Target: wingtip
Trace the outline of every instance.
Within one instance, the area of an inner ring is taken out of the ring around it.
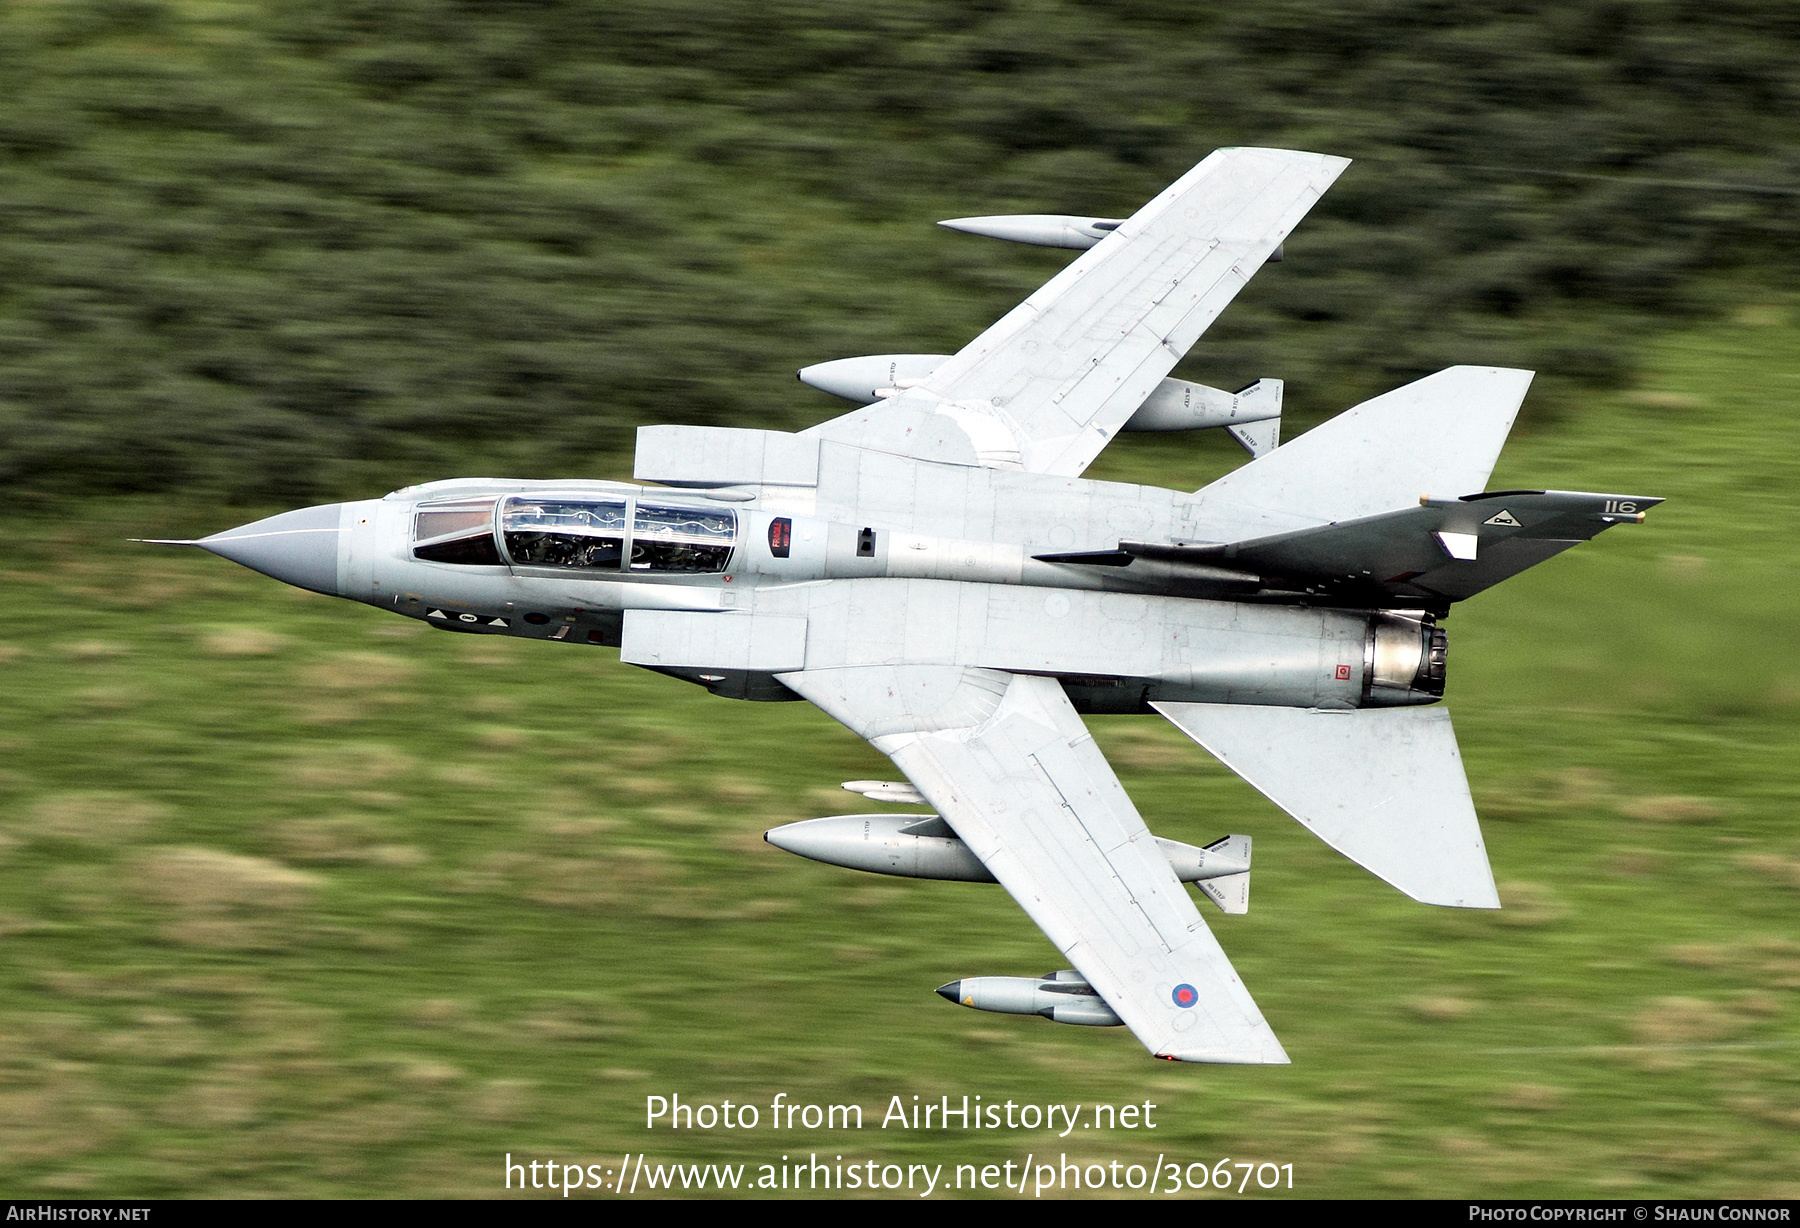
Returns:
[[[1200,1064],[1249,1065],[1289,1065],[1291,1061],[1280,1041],[1263,1022],[1235,1043],[1228,1043],[1226,1047],[1212,1048],[1195,1047],[1178,1049],[1171,1047],[1155,1051],[1154,1056],[1166,1060]]]
[[[1335,167],[1339,171],[1353,163],[1353,159],[1347,156],[1304,150],[1265,146],[1230,146],[1217,148],[1216,153],[1243,153],[1273,155],[1298,159],[1314,159],[1325,165]]]
[[[1260,1050],[1253,1053],[1245,1053],[1236,1051],[1196,1050],[1163,1051],[1155,1054],[1159,1059],[1195,1064],[1244,1065],[1290,1065],[1292,1061],[1277,1042],[1271,1050]]]
[[[1416,893],[1400,887],[1401,892],[1418,902],[1436,907],[1477,910],[1500,910],[1502,905],[1497,893],[1491,887],[1486,891],[1473,891],[1462,897],[1451,895],[1439,896],[1433,893]]]

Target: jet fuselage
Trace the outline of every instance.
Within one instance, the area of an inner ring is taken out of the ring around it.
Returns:
[[[854,492],[835,484],[697,489],[596,481],[542,482],[457,479],[408,488],[382,498],[301,509],[207,538],[204,547],[290,583],[357,601],[447,630],[623,648],[624,659],[741,699],[792,699],[774,676],[784,670],[859,663],[858,644],[879,642],[894,619],[919,621],[919,643],[943,663],[1052,675],[1083,711],[1143,712],[1153,700],[1250,703],[1339,709],[1434,702],[1442,693],[1443,635],[1426,615],[1270,602],[1253,575],[1151,559],[1099,564],[1042,561],[1037,555],[1115,554],[1119,540],[1205,541],[1195,496],[1157,488],[880,457],[873,466],[855,456]],[[679,614],[759,616],[785,638],[779,650],[692,642],[698,624],[669,620]],[[907,497],[923,488],[959,496],[918,502]]]

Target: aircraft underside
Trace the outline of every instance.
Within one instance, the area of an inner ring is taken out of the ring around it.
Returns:
[[[808,700],[889,757],[903,780],[847,782],[862,797],[917,810],[826,816],[768,832],[772,844],[849,870],[1000,884],[1042,930],[1067,968],[1040,976],[964,976],[936,990],[959,1005],[1086,1026],[1126,1026],[1155,1057],[1195,1062],[1280,1063],[1289,1059],[1195,906],[1198,897],[1233,915],[1248,909],[1251,838],[1235,833],[1202,847],[1152,835],[1080,719],[1087,713],[1160,714],[1335,849],[1421,903],[1487,909],[1499,903],[1448,711],[1446,617],[1454,604],[1655,507],[1655,497],[1486,487],[1532,373],[1484,366],[1453,367],[1372,399],[1283,444],[1278,379],[1230,392],[1172,378],[1170,371],[1349,163],[1286,150],[1220,149],[1130,218],[1016,217],[956,219],[959,231],[1082,251],[1065,270],[957,354],[873,355],[809,366],[801,378],[867,404],[800,432],[685,425],[640,429],[632,482],[457,479],[283,514],[190,543],[285,581],[449,630],[617,650],[621,660],[745,701]],[[1120,430],[1226,429],[1253,459],[1193,493],[1084,480],[1080,474]]]

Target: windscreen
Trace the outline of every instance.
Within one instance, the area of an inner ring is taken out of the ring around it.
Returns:
[[[467,500],[450,503],[421,505],[415,513],[413,539],[415,557],[427,561],[461,564],[497,566],[504,565],[493,538],[493,519],[494,499]]]

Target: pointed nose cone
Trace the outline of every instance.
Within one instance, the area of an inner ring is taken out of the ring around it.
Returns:
[[[939,987],[935,992],[942,997],[954,1003],[960,1003],[961,997],[961,980]]]
[[[195,544],[217,555],[291,585],[332,596],[340,595],[339,574],[339,527],[342,504],[327,504],[284,513],[204,538]]]

